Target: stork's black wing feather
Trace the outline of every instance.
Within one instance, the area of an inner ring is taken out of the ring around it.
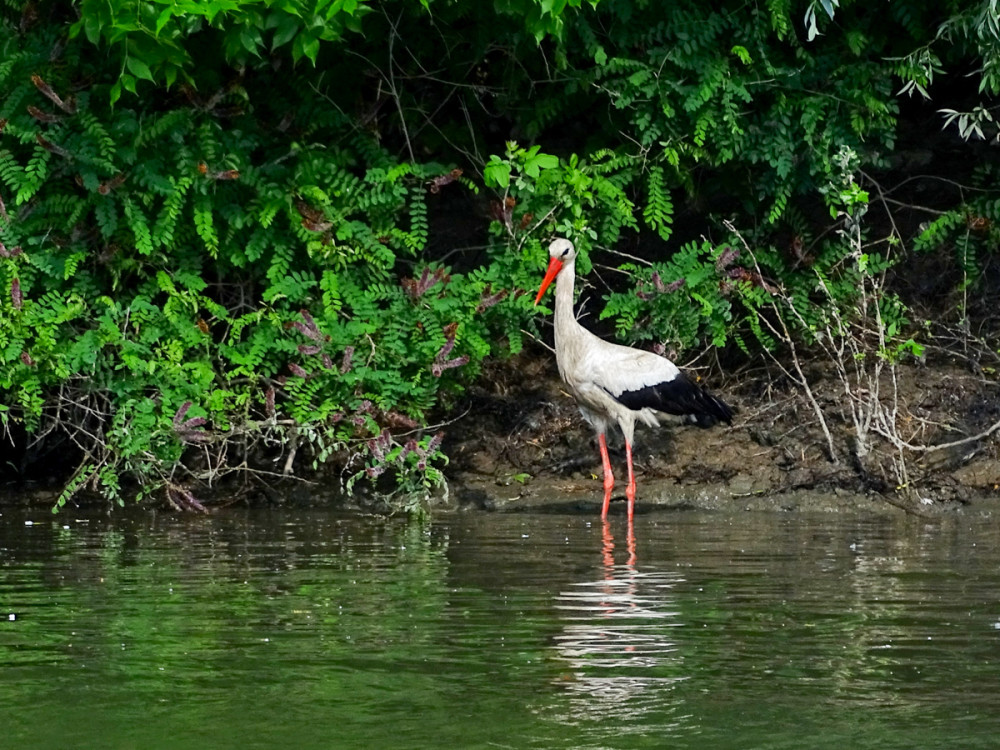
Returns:
[[[619,394],[615,398],[626,407],[636,410],[648,408],[674,415],[691,416],[696,424],[702,427],[709,427],[720,421],[731,423],[733,415],[731,409],[728,405],[695,384],[685,374],[681,373],[670,380]]]

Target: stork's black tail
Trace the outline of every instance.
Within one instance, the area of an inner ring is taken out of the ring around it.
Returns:
[[[685,374],[681,373],[671,380],[633,391],[624,392],[617,397],[619,402],[631,409],[649,408],[670,414],[690,417],[692,422],[701,427],[710,427],[719,422],[731,423],[733,416],[732,409],[724,402],[692,382]]]

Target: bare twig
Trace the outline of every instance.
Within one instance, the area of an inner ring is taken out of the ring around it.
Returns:
[[[383,12],[391,29],[388,41],[388,72],[383,77],[389,87],[389,93],[394,102],[400,119],[400,125],[410,162],[417,163],[408,130],[406,115],[404,111],[400,91],[396,84],[394,46],[399,36],[397,27],[399,19],[392,21],[383,7]]]
[[[986,439],[1000,430],[1000,420],[990,427],[977,435],[966,437],[962,439],[941,444],[929,445],[917,444],[915,445],[901,439],[896,431],[887,431],[883,433],[876,429],[884,437],[892,442],[894,446],[915,452],[928,453],[949,449]]]
[[[835,444],[823,411],[816,398],[801,365],[801,361],[794,341],[776,304],[772,301],[771,306],[781,327],[780,332],[765,315],[758,317],[783,344],[787,346],[791,356],[792,366],[795,371],[794,376],[772,352],[768,351],[768,354],[787,377],[798,385],[803,390],[827,441],[827,452],[829,460],[835,464],[839,463]],[[749,245],[731,222],[726,220],[723,225],[738,238],[753,261],[758,277],[762,278],[763,274],[756,257]],[[785,295],[786,305],[794,311],[794,306],[787,302]]]

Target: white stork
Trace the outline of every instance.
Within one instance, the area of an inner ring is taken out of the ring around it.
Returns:
[[[725,403],[698,387],[669,360],[654,353],[606,342],[579,325],[573,310],[576,250],[569,240],[557,237],[549,246],[550,262],[535,301],[537,306],[552,281],[556,280],[554,327],[555,354],[560,374],[575,398],[584,417],[597,431],[604,476],[604,497],[602,519],[607,516],[614,479],[607,450],[605,434],[608,427],[616,421],[624,436],[628,475],[626,491],[629,521],[633,518],[636,486],[631,451],[636,420],[652,426],[659,424],[655,411],[687,416],[699,426],[710,427],[719,421],[732,422],[732,410]]]

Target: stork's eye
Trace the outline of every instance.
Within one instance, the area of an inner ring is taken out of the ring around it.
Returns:
[[[566,257],[567,256],[569,251],[567,247],[562,253],[562,257]]]

